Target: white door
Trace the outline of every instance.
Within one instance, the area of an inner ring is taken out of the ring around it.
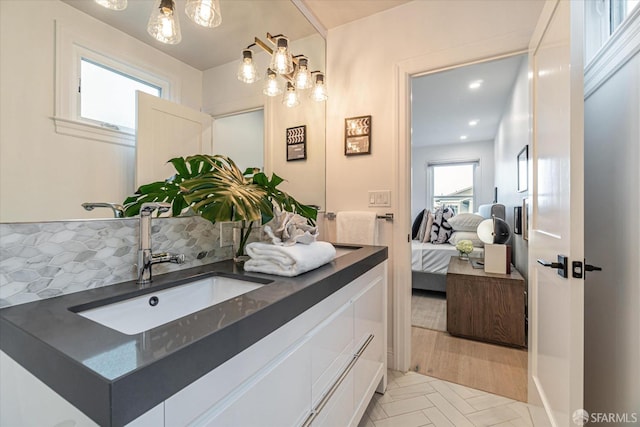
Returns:
[[[136,164],[135,185],[137,189],[140,185],[152,182],[165,180],[174,174],[175,170],[168,161],[172,158],[197,154],[212,154],[212,118],[208,115],[181,105],[150,95],[137,91],[137,117]]]
[[[553,0],[546,3],[530,45],[530,62],[533,94],[533,134],[531,162],[529,241],[529,314],[530,321],[529,360],[529,401],[540,406],[544,421],[554,426],[574,426],[573,414],[583,407],[583,355],[584,279],[572,277],[571,261],[583,261],[584,255],[583,229],[584,217],[583,107],[582,2],[565,0]],[[568,277],[562,277],[555,266],[545,266],[540,263],[558,262],[558,255],[566,256],[568,261]]]

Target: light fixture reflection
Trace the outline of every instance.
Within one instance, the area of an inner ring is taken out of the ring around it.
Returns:
[[[288,38],[284,36],[279,36],[276,40],[276,47],[273,51],[270,68],[278,74],[291,74],[294,70],[292,55],[288,47]]]
[[[293,77],[295,82],[296,89],[301,90],[311,88],[313,84],[312,79],[311,73],[308,68],[308,58],[304,56],[300,56],[298,60],[297,68]]]
[[[315,81],[311,93],[310,97],[315,101],[321,102],[326,100],[328,97],[326,87],[324,80],[324,74],[320,72],[316,72],[318,73],[314,73],[314,79]]]
[[[95,0],[96,3],[108,9],[119,11],[126,9],[127,5],[127,0]]]
[[[221,24],[222,20],[219,0],[186,0],[185,8],[185,12],[192,21],[201,26],[209,28],[213,28]]]
[[[252,83],[258,80],[259,78],[252,55],[252,51],[249,49],[245,49],[243,52],[243,58],[238,70],[237,77],[239,80],[245,83]]]
[[[149,34],[159,41],[166,44],[178,44],[181,40],[181,35],[178,18],[175,8],[175,2],[172,0],[156,0],[154,3],[154,7],[148,22],[147,30]]]
[[[267,71],[264,88],[263,87],[263,92],[265,95],[273,97],[282,94],[282,90],[278,82],[277,78],[277,74],[271,69],[267,69]]]
[[[479,79],[480,80],[476,80],[470,83],[468,87],[473,90],[477,89],[481,87],[483,83],[483,80]]]
[[[472,126],[476,126],[479,122],[479,120],[472,120],[468,122],[468,125],[474,127]]]
[[[298,95],[296,91],[296,89],[292,83],[288,82],[286,91],[283,97],[283,104],[290,108],[298,105],[299,104],[299,100]]]

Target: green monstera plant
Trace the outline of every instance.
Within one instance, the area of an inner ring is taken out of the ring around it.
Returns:
[[[274,217],[274,205],[282,211],[297,213],[306,218],[313,226],[317,217],[317,209],[299,202],[285,192],[277,188],[284,180],[274,173],[270,179],[257,168],[250,168],[242,172],[230,158],[222,155],[206,155],[200,154],[184,158],[179,157],[169,160],[177,172],[172,177],[164,181],[158,181],[140,186],[134,195],[124,201],[124,216],[138,216],[142,204],[148,202],[166,202],[172,205],[172,216],[178,216],[190,211],[214,223],[221,221],[241,221],[242,226],[236,256],[243,256],[245,246],[255,223],[265,224]]]

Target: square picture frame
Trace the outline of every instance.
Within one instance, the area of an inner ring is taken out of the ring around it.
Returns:
[[[517,157],[517,192],[524,192],[528,190],[528,145],[525,145],[523,149],[519,153]]]
[[[292,127],[286,129],[286,160],[289,161],[304,160],[307,158],[306,141],[306,125],[302,125],[300,126]]]
[[[347,118],[345,120],[345,155],[347,156],[369,154],[371,153],[371,135],[372,115]]]

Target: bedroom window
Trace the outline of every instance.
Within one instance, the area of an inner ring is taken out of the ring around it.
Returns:
[[[428,176],[431,182],[429,186],[430,192],[431,208],[435,209],[440,206],[451,206],[456,213],[470,213],[475,211],[475,173],[478,162],[466,162],[464,163],[454,163],[432,164],[428,165]]]

